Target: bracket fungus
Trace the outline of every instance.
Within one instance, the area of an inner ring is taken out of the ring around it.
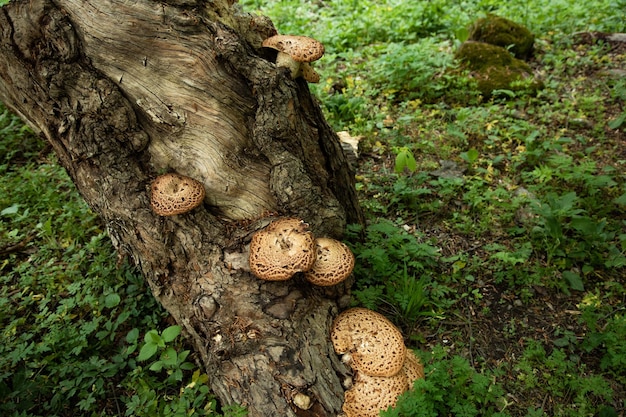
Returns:
[[[400,372],[406,357],[406,349],[401,332],[385,317],[381,314],[368,309],[358,307],[346,310],[337,317],[333,323],[331,331],[331,339],[335,351],[339,354],[348,354],[350,359],[350,365],[355,371],[359,371],[372,376],[392,376]]]
[[[354,384],[344,394],[344,403],[342,409],[345,417],[377,417],[380,411],[396,404],[399,395],[412,388],[414,380],[425,377],[423,367],[414,352],[406,348],[400,331],[383,315],[367,309],[357,307],[342,312],[333,323],[331,331],[331,341],[336,352],[343,355],[344,359],[355,372]]]
[[[405,374],[407,378],[407,387],[409,390],[413,389],[413,384],[415,380],[424,378],[425,374],[423,365],[413,351],[407,348],[405,361],[402,369]]]
[[[353,386],[345,392],[345,398],[342,410],[347,417],[379,417],[380,411],[395,406],[398,397],[406,391],[407,377],[402,371],[395,375],[388,377],[375,377],[362,373],[358,373]]]
[[[157,178],[151,182],[151,206],[154,212],[161,216],[170,216],[184,213],[192,210],[198,206],[203,202],[205,195],[205,191],[204,186],[201,182],[189,177],[174,173],[168,173],[157,177]]]
[[[284,67],[290,70],[292,78],[296,78],[302,76],[306,81],[314,83],[319,82],[320,78],[319,74],[311,67],[310,63],[322,57],[325,51],[323,44],[316,40],[305,36],[285,35],[276,35],[264,40],[262,46],[268,48],[274,49],[278,51],[276,62],[277,67]]]
[[[335,285],[343,281],[351,274],[355,264],[355,258],[352,252],[343,242],[330,238],[320,237],[315,240],[316,252],[316,260],[311,269],[304,273],[305,278],[314,285],[323,286],[328,286]]]
[[[315,261],[315,247],[313,234],[308,230],[308,225],[298,218],[284,218],[272,222],[265,228],[256,232],[252,237],[249,253],[250,270],[258,278],[269,281],[280,281],[290,279],[295,273],[309,270]]]

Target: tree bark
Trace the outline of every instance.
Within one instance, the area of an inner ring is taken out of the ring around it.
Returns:
[[[363,223],[351,172],[337,139],[302,80],[294,80],[273,65],[271,54],[261,48],[262,40],[276,32],[268,18],[248,15],[226,0],[176,0],[156,2],[147,0],[21,0],[0,9],[0,99],[50,142],[86,202],[101,216],[119,253],[130,256],[148,281],[154,295],[184,328],[209,375],[212,389],[223,404],[238,403],[248,408],[250,416],[336,416],[344,399],[341,379],[347,372],[334,353],[328,335],[331,320],[348,302],[348,284],[328,289],[314,288],[299,277],[286,282],[263,282],[249,274],[246,249],[252,233],[270,222],[273,216],[297,216],[307,221],[316,235],[340,237],[347,223]],[[148,192],[150,181],[159,173],[173,171],[196,178],[206,186],[205,204],[189,214],[159,218],[150,208]],[[312,405],[307,411],[296,406],[292,398],[299,392],[311,397]]]

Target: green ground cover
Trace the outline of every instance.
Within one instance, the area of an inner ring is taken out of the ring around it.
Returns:
[[[590,32],[626,32],[625,1],[369,1],[245,1],[240,3],[245,10],[270,16],[281,33],[313,35],[326,45],[327,53],[315,66],[322,76],[320,84],[310,86],[334,129],[361,137],[356,183],[369,221],[364,231],[351,225],[346,238],[357,256],[355,303],[383,312],[399,326],[426,366],[426,376],[384,416],[618,416],[626,412],[626,319],[625,315],[626,235],[626,47],[589,36]],[[192,354],[132,267],[117,258],[102,226],[82,201],[48,149],[13,116],[3,110],[0,123],[0,414],[9,416],[124,415],[243,415],[239,409],[220,410],[206,386],[207,376],[196,370]],[[469,78],[456,70],[454,55],[469,24],[489,12],[526,25],[536,36],[535,53],[529,64],[545,85],[537,94],[502,89],[486,101]]]

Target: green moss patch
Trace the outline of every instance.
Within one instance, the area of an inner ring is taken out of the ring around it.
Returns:
[[[461,63],[462,67],[470,71],[470,76],[476,80],[479,91],[486,97],[491,96],[494,90],[506,90],[517,91],[524,90],[535,91],[542,88],[542,82],[534,78],[531,67],[525,62],[512,56],[505,48],[485,43],[473,41],[465,41],[456,52],[455,56]]]
[[[486,43],[509,49],[518,59],[527,59],[532,55],[534,42],[534,35],[524,26],[510,20],[494,15],[490,14],[485,17],[478,20],[471,27],[469,36],[469,40]]]

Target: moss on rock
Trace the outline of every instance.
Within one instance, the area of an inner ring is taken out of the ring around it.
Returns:
[[[543,87],[543,83],[535,78],[531,67],[525,62],[512,56],[505,48],[485,43],[473,41],[465,41],[456,52],[455,57],[461,62],[461,67],[470,71],[470,77],[476,80],[479,91],[486,97],[491,96],[492,92],[499,89],[515,91],[526,90],[535,91]]]
[[[479,19],[471,26],[468,40],[476,41],[507,48],[519,59],[527,59],[532,55],[534,43],[534,35],[524,26],[510,20],[489,13],[486,17]]]

